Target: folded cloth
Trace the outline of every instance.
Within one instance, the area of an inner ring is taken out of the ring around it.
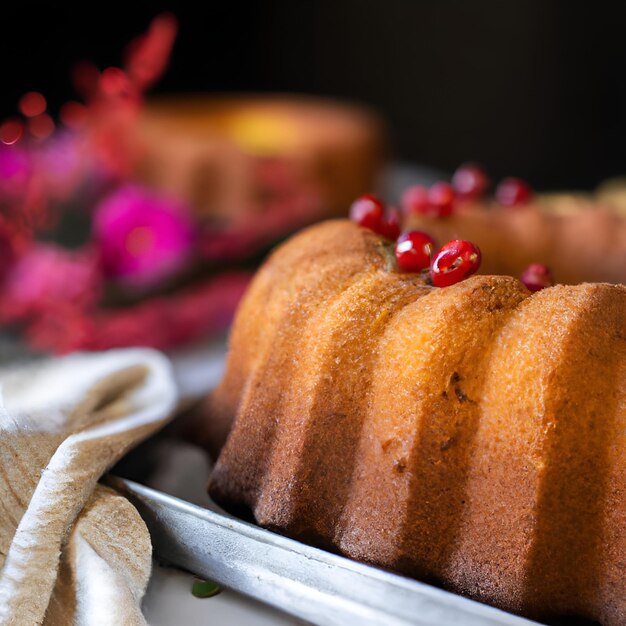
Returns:
[[[145,349],[127,349],[95,354],[77,354],[0,374],[0,625],[145,624],[140,605],[151,571],[151,545],[147,528],[131,504],[111,490],[96,484],[101,475],[133,446],[160,428],[173,413],[178,398],[169,363],[160,353]]]

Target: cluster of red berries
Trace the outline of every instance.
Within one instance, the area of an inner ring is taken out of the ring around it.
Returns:
[[[353,221],[395,242],[395,254],[399,269],[408,272],[417,272],[428,269],[434,286],[445,287],[461,281],[475,273],[480,266],[481,256],[479,248],[470,242],[461,240],[454,240],[447,243],[434,253],[436,243],[428,234],[421,231],[411,231],[401,234],[399,214],[395,209],[387,210],[382,201],[372,194],[367,194],[358,198],[351,206],[350,216]]]
[[[443,181],[437,182],[429,188],[421,185],[417,185],[407,188],[402,197],[401,204],[403,211],[407,214],[420,214],[435,217],[445,217],[450,215],[459,201],[474,201],[484,196],[491,186],[491,181],[483,168],[475,164],[468,163],[459,167],[453,176],[451,184]],[[495,190],[494,195],[497,202],[506,207],[514,207],[526,204],[532,199],[533,191],[526,182],[518,178],[508,177],[501,181]]]
[[[436,246],[435,242],[429,234],[415,230],[402,233],[398,211],[393,208],[387,209],[382,201],[371,193],[358,198],[351,206],[350,215],[352,220],[386,238],[395,242],[395,254],[399,270],[407,272],[419,272],[428,269],[434,286],[445,287],[461,281],[475,273],[479,268],[481,261],[481,250],[473,243],[463,240],[451,240],[435,252]],[[487,188],[488,182],[484,173],[476,166],[462,166],[455,175],[456,188],[465,190],[465,196]],[[540,264],[530,264],[520,277],[521,281],[532,293],[555,284],[549,268]],[[452,189],[447,183],[439,183],[427,190],[429,199],[440,201],[439,206],[451,206],[454,199],[454,192],[446,197],[444,185]],[[507,190],[511,198],[522,195],[513,193],[504,180],[499,189]],[[414,194],[416,189],[426,189],[422,187],[413,187],[408,190]],[[518,193],[523,188],[518,187]]]

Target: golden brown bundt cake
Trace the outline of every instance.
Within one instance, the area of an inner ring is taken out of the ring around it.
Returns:
[[[433,583],[507,610],[539,618],[576,614],[612,626],[626,622],[626,287],[606,284],[559,285],[532,294],[514,277],[479,275],[445,288],[430,287],[423,275],[399,272],[385,239],[348,221],[330,221],[308,229],[281,246],[260,270],[241,306],[233,328],[225,377],[210,399],[213,417],[224,426],[235,420],[211,478],[210,493],[228,507],[248,507],[259,524],[350,557]]]

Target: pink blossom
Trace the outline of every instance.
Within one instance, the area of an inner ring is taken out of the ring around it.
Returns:
[[[136,185],[125,185],[107,197],[96,207],[93,223],[94,237],[99,247],[104,271],[107,277],[118,279],[131,286],[148,287],[172,276],[184,267],[191,258],[196,237],[195,229],[188,211],[182,203],[160,196],[153,192]]]
[[[21,320],[43,314],[54,315],[59,306],[78,308],[90,307],[99,299],[101,283],[97,263],[97,257],[92,250],[87,249],[76,252],[67,250],[54,245],[41,243],[32,246],[24,252],[20,258],[14,262],[5,280],[0,301],[0,317],[5,321]]]

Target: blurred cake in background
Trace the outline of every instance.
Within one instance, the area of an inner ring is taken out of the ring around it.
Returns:
[[[626,177],[617,177],[615,178],[609,179],[600,185],[597,190],[597,196],[600,201],[609,205],[626,217]]]
[[[541,264],[550,268],[557,282],[568,284],[587,282],[626,283],[626,193],[623,187],[600,188],[597,194],[569,193],[534,194],[528,184],[516,178],[505,179],[495,188],[493,196],[487,194],[490,182],[485,172],[476,165],[468,164],[458,169],[451,183],[440,182],[427,189],[418,185],[411,187],[404,192],[401,203],[405,214],[404,228],[427,231],[438,243],[453,239],[467,239],[479,245],[485,259],[480,273],[520,276],[530,264]]]
[[[345,214],[351,201],[364,190],[373,189],[383,160],[384,135],[382,122],[371,112],[363,108],[318,98],[298,96],[256,96],[233,97],[182,96],[152,101],[145,106],[138,120],[138,135],[140,146],[136,175],[141,182],[185,200],[203,218],[220,223],[243,223],[246,219],[258,217],[284,203],[290,203],[289,211],[300,223]],[[315,202],[303,203],[300,198],[307,194]]]

